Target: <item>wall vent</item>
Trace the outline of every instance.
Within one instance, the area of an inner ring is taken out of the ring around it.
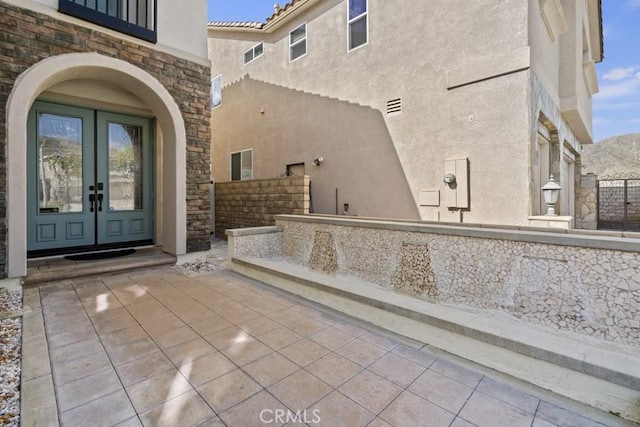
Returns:
[[[391,100],[387,101],[387,113],[388,115],[393,114],[397,114],[402,112],[402,102],[401,98]]]

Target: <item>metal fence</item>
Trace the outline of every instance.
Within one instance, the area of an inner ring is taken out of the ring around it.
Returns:
[[[610,180],[598,180],[598,228],[603,229],[607,229],[631,231],[640,231],[640,179],[614,179]]]

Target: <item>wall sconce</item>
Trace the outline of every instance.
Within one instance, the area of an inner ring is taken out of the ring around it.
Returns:
[[[315,159],[314,158],[313,162],[316,166],[320,166],[320,164],[324,162],[324,161],[323,157],[319,157]]]
[[[557,202],[561,188],[561,186],[557,183],[551,174],[549,182],[542,187],[543,197],[544,195],[545,202],[548,206],[547,216],[556,216],[555,209],[554,207]]]

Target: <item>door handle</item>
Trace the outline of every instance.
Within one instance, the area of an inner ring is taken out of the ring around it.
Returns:
[[[99,193],[98,196],[98,211],[102,211],[102,205],[103,199],[104,197],[102,193]]]
[[[96,198],[95,199],[95,194],[91,193],[93,194],[89,194],[89,200],[91,204],[90,207],[90,212],[94,212],[94,206]]]

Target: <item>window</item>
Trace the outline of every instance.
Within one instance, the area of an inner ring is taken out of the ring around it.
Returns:
[[[222,92],[222,88],[221,75],[219,75],[212,79],[211,84],[211,107],[212,109],[220,105],[221,105]]]
[[[260,56],[264,53],[264,50],[263,43],[259,43],[259,44],[253,47],[244,53],[244,64],[247,64]]]
[[[348,48],[350,51],[366,44],[368,40],[368,0],[348,0],[349,7],[348,12]]]
[[[156,0],[59,0],[58,5],[59,12],[85,20],[104,27],[109,28],[134,37],[154,43],[157,41],[156,24]]]
[[[307,54],[306,29],[306,23],[301,25],[290,33],[290,61],[293,61]]]
[[[251,180],[253,178],[252,167],[252,149],[249,149],[234,153],[231,153],[231,181],[247,180]]]

